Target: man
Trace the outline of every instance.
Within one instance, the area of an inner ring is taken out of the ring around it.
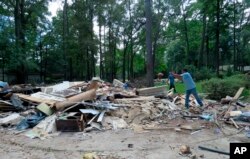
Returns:
[[[8,83],[6,82],[0,81],[0,92],[3,93],[9,92],[10,89]]]
[[[173,76],[183,81],[184,84],[186,89],[186,93],[185,106],[188,110],[189,108],[189,97],[192,93],[193,95],[197,101],[200,106],[203,106],[203,104],[201,100],[198,96],[196,89],[196,86],[190,74],[187,70],[188,69],[183,69],[181,75],[177,74],[174,74],[173,72]]]
[[[169,72],[168,80],[170,85],[169,88],[169,90],[173,88],[174,88],[174,93],[176,93],[175,84],[174,85],[175,81],[175,78],[172,72]]]

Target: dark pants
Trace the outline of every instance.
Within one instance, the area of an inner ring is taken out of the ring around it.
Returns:
[[[174,88],[174,93],[176,93],[175,85],[171,83],[170,82],[169,90],[173,88]]]
[[[192,88],[194,89],[186,90],[186,92],[185,105],[188,110],[189,106],[189,98],[192,93],[193,95],[197,101],[200,106],[203,106],[203,104],[201,100],[198,96],[196,89],[197,88]]]

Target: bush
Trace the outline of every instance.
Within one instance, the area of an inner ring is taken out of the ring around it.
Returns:
[[[189,70],[187,71],[190,72],[192,76],[195,80],[196,81],[206,80],[216,76],[216,75],[213,70],[206,67],[203,67],[199,69],[192,65],[186,65],[185,68]]]
[[[199,71],[198,69],[194,75],[196,77],[194,77],[196,81],[205,80],[209,79],[216,76],[215,72],[211,69],[205,67],[201,68]]]
[[[222,79],[217,78],[213,78],[209,80],[202,82],[202,86],[203,90],[204,91],[209,94],[208,98],[218,100],[227,96],[227,95],[232,96],[234,96],[238,89],[241,87],[249,88],[250,86],[250,82],[248,82],[249,80],[247,76],[242,74],[238,74],[240,75],[236,75]]]

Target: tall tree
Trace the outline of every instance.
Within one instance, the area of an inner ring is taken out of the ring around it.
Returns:
[[[220,0],[216,0],[216,35],[215,39],[216,37],[215,46],[215,60],[216,60],[215,64],[216,72],[217,76],[219,76],[219,72],[220,58],[220,37],[219,39],[220,35],[220,9],[221,11],[220,6]]]
[[[151,12],[152,5],[152,1],[150,0],[145,0],[145,6],[146,24],[146,41],[147,59],[147,86],[152,86],[154,85],[153,81],[154,77],[153,69],[154,70],[153,62],[152,49],[152,10]]]

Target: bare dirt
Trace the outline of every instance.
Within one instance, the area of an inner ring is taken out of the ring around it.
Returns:
[[[244,132],[238,133],[237,135],[238,130],[231,128],[224,129],[227,135],[223,135],[223,133],[215,133],[215,128],[205,129],[192,135],[190,133],[176,132],[172,130],[152,130],[140,133],[136,133],[132,130],[128,129],[122,130],[111,130],[100,132],[94,131],[96,132],[85,133],[81,132],[77,133],[62,133],[58,136],[53,137],[45,140],[33,139],[28,138],[22,134],[14,134],[13,131],[4,130],[0,130],[0,159],[82,159],[84,154],[88,152],[96,152],[101,158],[110,159],[187,159],[194,155],[198,158],[215,159],[228,159],[229,156],[201,150],[197,147],[200,145],[208,147],[215,148],[229,152],[229,142],[250,142],[250,139],[245,136]],[[181,145],[186,145],[190,146],[192,154],[188,155],[181,155],[179,149]]]

